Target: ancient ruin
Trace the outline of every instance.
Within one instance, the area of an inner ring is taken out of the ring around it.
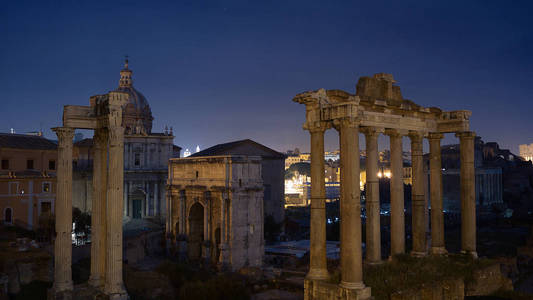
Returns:
[[[202,260],[234,271],[246,266],[258,267],[262,265],[264,248],[263,231],[263,180],[261,174],[261,156],[233,155],[216,155],[170,159],[167,199],[169,210],[166,227],[167,245],[172,245],[180,258],[195,261]]]
[[[56,225],[56,236],[54,248],[54,283],[48,294],[48,299],[71,299],[73,295],[73,286],[71,265],[72,255],[72,162],[73,137],[75,129],[91,129],[95,131],[94,136],[95,145],[94,149],[92,219],[91,270],[89,283],[105,299],[126,300],[128,296],[123,283],[122,274],[122,257],[123,253],[122,240],[123,186],[124,158],[124,128],[122,120],[124,104],[128,102],[128,93],[116,91],[107,94],[90,97],[90,106],[68,105],[64,107],[63,118],[63,127],[53,128],[58,137],[57,192],[57,198],[55,203]]]
[[[381,263],[379,188],[377,164],[378,134],[389,135],[391,151],[391,255],[405,253],[404,198],[402,175],[402,136],[409,136],[411,143],[413,176],[412,195],[412,227],[413,245],[411,255],[424,256],[428,254],[426,234],[426,213],[428,206],[425,195],[422,150],[423,139],[428,138],[430,145],[430,177],[431,221],[431,255],[446,253],[444,242],[444,228],[442,203],[441,142],[444,133],[454,133],[460,139],[461,211],[461,239],[462,252],[477,256],[476,251],[474,148],[474,132],[469,131],[469,118],[472,112],[464,110],[446,112],[434,107],[426,108],[402,97],[400,87],[395,85],[391,74],[378,73],[371,77],[361,77],[357,84],[355,95],[339,90],[320,90],[300,93],[292,100],[306,106],[306,121],[303,128],[311,133],[311,232],[310,267],[305,282],[305,299],[369,299],[372,291],[363,282],[363,262],[361,222],[361,208],[359,186],[359,132],[365,133],[367,157],[367,178],[366,211],[367,215],[366,240],[366,261],[371,264]],[[339,132],[340,142],[341,180],[340,255],[341,283],[337,285],[325,282],[329,277],[326,261],[326,230],[324,164],[324,131],[333,127]]]

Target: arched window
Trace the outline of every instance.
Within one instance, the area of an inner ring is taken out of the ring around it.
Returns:
[[[9,208],[9,207],[5,209],[4,214],[4,222],[10,224],[14,223],[13,222],[12,217],[12,208]]]

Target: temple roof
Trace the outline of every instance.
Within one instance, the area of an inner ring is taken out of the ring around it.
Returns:
[[[263,157],[268,158],[277,158],[284,159],[285,155],[263,145],[249,139],[248,139],[225,143],[216,145],[199,152],[193,154],[189,157],[217,156],[222,155],[254,155]]]

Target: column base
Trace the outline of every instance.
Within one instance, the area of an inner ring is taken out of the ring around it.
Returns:
[[[72,300],[72,290],[60,291],[55,290],[55,288],[53,287],[47,290],[47,300]]]
[[[99,278],[90,277],[87,283],[89,285],[95,288],[103,288],[105,283],[103,279]]]
[[[411,256],[416,257],[423,257],[427,256],[427,252],[411,251],[410,254]]]
[[[363,282],[351,282],[341,281],[339,285],[341,288],[353,290],[355,289],[360,290],[365,289],[365,286]]]
[[[225,270],[229,269],[229,248],[228,244],[224,243],[221,243],[219,246],[220,252],[218,262],[218,268],[221,270]]]
[[[371,288],[363,286],[363,288],[357,289],[346,288],[336,284],[330,283],[324,281],[304,279],[304,300],[322,300],[326,299],[347,300],[368,300],[373,299],[371,295]]]
[[[374,261],[370,261],[366,260],[364,262],[365,265],[373,266],[377,265],[381,265],[385,262],[382,260]]]
[[[325,269],[311,268],[307,274],[306,277],[306,279],[311,280],[326,280],[329,278],[329,274],[327,270],[328,269]]]
[[[129,300],[129,296],[128,295],[125,291],[122,293],[106,294],[102,296],[101,297],[101,298],[97,300]]]
[[[478,257],[477,252],[475,251],[461,250],[461,254],[464,254],[472,256],[475,259],[479,258]]]
[[[433,255],[444,255],[448,253],[445,247],[431,247],[430,252]]]

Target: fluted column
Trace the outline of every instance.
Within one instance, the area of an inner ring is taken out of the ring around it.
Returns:
[[[107,249],[106,254],[106,264],[105,293],[110,295],[111,299],[126,299],[127,295],[124,286],[122,278],[122,258],[123,254],[122,241],[123,232],[122,227],[123,191],[123,178],[124,162],[123,158],[124,146],[124,129],[120,124],[121,117],[115,114],[122,113],[120,109],[111,112],[109,132],[109,167],[107,197],[107,202],[106,209],[107,213],[106,242]]]
[[[366,160],[366,214],[367,218],[366,227],[366,262],[372,264],[381,263],[381,243],[380,220],[379,186],[378,175],[378,140],[379,132],[376,128],[366,127],[361,129],[365,135],[367,159]]]
[[[384,133],[390,137],[390,151],[391,171],[390,192],[391,206],[390,210],[391,246],[391,256],[404,253],[405,251],[405,223],[404,200],[403,170],[402,143],[402,135],[396,130],[389,129]]]
[[[412,166],[413,173],[412,196],[412,239],[413,245],[411,254],[415,256],[424,256],[427,254],[427,250],[425,212],[426,207],[424,189],[424,181],[422,144],[423,136],[421,132],[410,131],[409,135],[411,142]]]
[[[430,148],[430,190],[431,212],[431,254],[442,254],[446,253],[444,237],[443,197],[441,151],[441,140],[443,137],[443,133],[431,133],[428,137]]]
[[[472,256],[477,257],[476,248],[476,214],[475,191],[475,177],[474,154],[474,146],[475,132],[461,132],[455,134],[460,140],[460,161],[461,165],[460,170],[461,210],[461,238],[462,252],[471,254]]]
[[[348,289],[361,289],[365,287],[363,280],[361,230],[360,182],[359,133],[359,126],[357,120],[351,119],[345,119],[340,121],[339,127],[340,139],[341,190],[340,209],[341,215],[340,234],[341,286]]]
[[[308,128],[311,135],[311,208],[310,241],[310,267],[307,276],[308,279],[319,280],[327,279],[328,277],[326,254],[326,223],[325,200],[325,180],[324,151],[324,133],[327,127],[324,125],[320,124],[317,126]]]
[[[94,143],[93,168],[93,182],[92,205],[91,228],[91,273],[89,283],[95,287],[103,287],[105,282],[106,236],[106,209],[107,187],[107,151],[108,139],[106,129],[96,129],[93,139]]]
[[[54,247],[54,279],[53,290],[56,294],[66,292],[72,291],[73,287],[71,267],[72,257],[72,238],[71,234],[72,230],[72,154],[74,129],[65,127],[57,127],[52,129],[58,135],[58,155],[57,178],[57,190],[55,204],[55,212],[56,220],[55,225],[56,235]]]

